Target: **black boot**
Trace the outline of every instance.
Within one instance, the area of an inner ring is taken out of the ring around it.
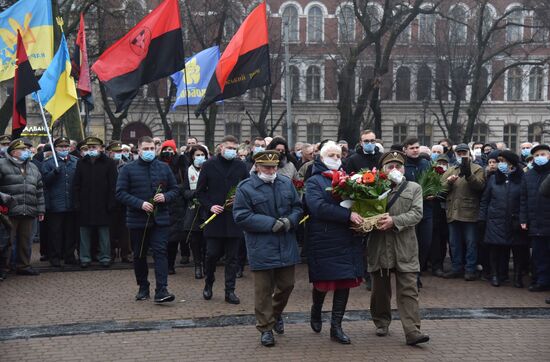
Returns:
[[[322,309],[324,301],[326,294],[326,292],[319,291],[313,287],[312,294],[312,299],[313,303],[311,308],[310,325],[313,331],[320,334],[322,327]]]
[[[346,335],[342,329],[342,320],[344,316],[349,294],[349,289],[339,289],[334,291],[330,334],[331,339],[338,342],[342,344],[350,344],[351,342],[350,338]]]
[[[200,263],[195,263],[195,279],[203,279],[204,277],[202,264]]]
[[[523,279],[523,274],[521,271],[517,270],[515,270],[514,273],[514,278],[513,283],[514,287],[519,288],[524,288]]]

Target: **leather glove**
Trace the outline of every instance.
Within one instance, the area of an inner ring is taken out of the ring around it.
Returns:
[[[282,221],[278,219],[278,221],[277,219],[272,227],[272,232],[277,233],[284,230],[285,226],[285,225]]]
[[[471,167],[469,159],[466,163],[463,159],[462,165],[461,163],[460,169],[461,173],[467,178],[467,177],[471,176]]]
[[[287,218],[280,218],[279,221],[283,222],[285,231],[286,232],[290,231],[292,225],[289,219]]]

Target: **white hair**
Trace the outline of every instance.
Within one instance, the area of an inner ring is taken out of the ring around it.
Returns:
[[[130,151],[131,151],[131,150],[130,146],[129,146],[125,144],[124,143],[121,147],[123,150],[126,149]]]
[[[433,145],[431,150],[433,151],[431,152],[437,151],[435,150],[442,152],[442,154],[444,150],[443,146],[439,145]]]
[[[327,154],[331,151],[337,151],[340,155],[342,151],[341,148],[341,147],[334,142],[332,141],[327,141],[323,146],[320,151],[320,156],[323,158],[327,156]]]

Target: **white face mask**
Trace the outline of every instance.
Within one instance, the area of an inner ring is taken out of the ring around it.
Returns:
[[[403,178],[403,174],[399,171],[396,169],[392,169],[388,175],[388,179],[396,184],[400,184],[402,182]]]
[[[326,165],[329,170],[338,170],[341,166],[342,163],[340,159],[335,160],[335,159],[327,157],[328,158],[323,159],[323,163]]]
[[[277,176],[277,174],[275,173],[271,175],[258,172],[257,174],[259,178],[263,181],[267,183],[273,183],[275,180]]]
[[[482,153],[481,149],[477,148],[479,149],[474,149],[474,154],[477,158],[478,157],[482,155]]]

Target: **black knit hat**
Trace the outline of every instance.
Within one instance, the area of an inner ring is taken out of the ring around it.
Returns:
[[[500,156],[501,151],[499,150],[492,150],[488,155],[487,159],[489,160],[491,159],[498,160],[498,156]]]
[[[513,152],[508,150],[504,150],[500,152],[499,156],[505,159],[506,160],[515,167],[517,167],[519,163],[519,156]]]

